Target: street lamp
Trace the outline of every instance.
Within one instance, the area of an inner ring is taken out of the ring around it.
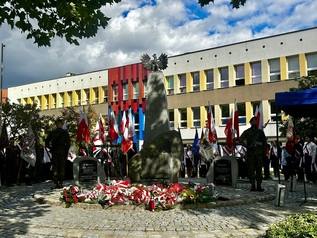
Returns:
[[[0,127],[2,124],[2,90],[3,74],[3,50],[5,46],[2,42],[1,44],[1,67],[0,82]]]

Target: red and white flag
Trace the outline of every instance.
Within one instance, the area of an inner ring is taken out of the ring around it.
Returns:
[[[227,155],[231,155],[234,148],[233,144],[232,146],[234,134],[233,131],[232,114],[232,112],[230,116],[230,117],[227,122],[224,132],[226,136],[226,143],[228,143],[223,148],[225,154]]]
[[[108,122],[109,128],[108,135],[111,143],[118,139],[119,137],[118,125],[116,119],[115,115],[113,111],[111,111],[109,118],[109,124]]]
[[[104,127],[102,121],[102,116],[100,115],[99,119],[96,123],[95,129],[94,132],[94,136],[92,145],[93,155],[95,157],[98,155],[102,148],[105,140],[105,136]]]
[[[128,123],[128,133],[129,139],[133,141],[133,138],[135,134],[135,128],[134,121],[132,116],[132,112],[131,107],[128,112],[128,119],[127,117],[128,121],[127,119]]]
[[[289,115],[288,118],[288,127],[286,133],[286,139],[292,141],[294,140],[294,125],[292,116]]]
[[[209,110],[207,116],[207,122],[208,136],[209,142],[212,143],[214,139],[217,140],[217,134],[216,132],[214,120],[211,106],[209,102],[208,101]]]
[[[264,124],[263,119],[263,113],[262,102],[260,102],[260,103],[256,108],[255,114],[254,115],[257,119],[257,128],[262,129]]]
[[[239,117],[237,104],[235,99],[234,106],[234,111],[233,126],[235,135],[232,136],[238,138],[239,138]]]
[[[121,149],[125,155],[133,146],[133,136],[135,135],[134,126],[131,109],[129,109],[128,117],[126,117],[126,115],[125,111],[124,111],[120,126],[120,131],[122,135]]]
[[[78,125],[76,140],[78,143],[81,140],[85,140],[85,142],[89,142],[90,140],[90,134],[88,126],[88,121],[86,111],[85,113],[82,109],[80,112],[79,124]]]

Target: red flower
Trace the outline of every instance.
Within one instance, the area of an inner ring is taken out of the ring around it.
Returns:
[[[78,201],[78,200],[77,196],[74,196],[73,199],[76,204]]]
[[[176,193],[177,194],[181,193],[183,190],[183,189],[182,185],[178,183],[175,183],[170,186],[170,190]]]
[[[205,187],[200,186],[196,189],[196,193],[200,193],[204,188]]]

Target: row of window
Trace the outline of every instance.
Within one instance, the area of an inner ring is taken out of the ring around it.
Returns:
[[[107,103],[108,101],[108,87],[87,89],[58,93],[54,94],[31,97],[27,99],[23,99],[19,100],[19,104],[33,104],[33,103],[37,104],[39,108],[43,110],[59,108],[70,106],[85,105],[88,103],[93,104],[97,104],[103,102],[98,98],[103,94],[103,101]]]
[[[286,57],[287,67],[287,75],[288,79],[295,79],[300,77],[300,67],[299,56],[299,55]],[[281,81],[280,58],[268,59],[269,77],[270,82]],[[260,61],[250,63],[251,77],[251,83],[253,84],[262,83],[262,66]],[[317,54],[306,54],[307,74],[308,76],[317,75]],[[235,86],[241,86],[245,85],[245,68],[244,64],[234,66],[235,74]],[[220,84],[220,88],[225,88],[229,87],[229,67],[223,67],[218,69]],[[215,78],[214,69],[204,70],[204,72],[206,79],[206,90],[212,90],[216,88],[215,83]],[[178,74],[177,78],[179,86],[178,93],[186,93],[187,89],[186,74]],[[198,72],[191,73],[192,83],[192,92],[200,91],[200,73]],[[171,95],[175,94],[174,80],[174,76],[166,76],[166,83],[167,95]],[[133,92],[132,98],[135,99],[139,98],[139,82],[132,82]],[[129,96],[129,91],[128,84],[124,83],[122,86],[123,90],[123,100],[128,100]],[[118,101],[118,85],[113,85],[113,101]],[[144,95],[141,97],[146,97],[147,88],[146,87],[146,81],[144,81]]]
[[[174,110],[169,110],[169,116],[170,124],[171,128],[184,128],[191,127],[188,125],[187,108],[179,108],[178,111],[180,120],[179,125],[175,125],[174,114]],[[222,126],[226,125],[231,113],[229,109],[229,104],[220,105],[220,112],[221,124],[218,126]],[[192,115],[193,127],[203,127],[206,125],[201,125],[201,114],[200,107],[194,107],[190,109],[192,110]],[[243,125],[247,124],[246,117],[246,112],[245,103],[239,103],[237,104],[239,119],[239,124]],[[269,117],[271,122],[276,122],[276,120],[281,120],[280,116],[276,114],[276,108],[275,101],[269,101]],[[254,111],[257,106],[259,106],[260,102],[253,102],[251,104]],[[205,106],[205,112],[206,114],[204,118],[207,118],[208,106]],[[212,107],[213,115],[217,116],[219,115],[215,115],[214,107]]]
[[[295,56],[291,56],[286,58],[287,62],[287,74],[288,79],[295,79],[300,77],[300,70],[299,55]],[[269,78],[270,82],[281,81],[280,58],[276,58],[268,60],[269,72]],[[262,83],[262,69],[261,62],[250,62],[251,74],[251,83],[254,84],[258,83]],[[308,76],[317,75],[317,54],[306,54],[307,74]],[[235,74],[235,86],[245,85],[245,66],[242,64],[234,66]],[[225,88],[229,87],[229,67],[223,67],[218,69],[220,84],[220,88]],[[211,90],[216,88],[214,84],[214,77],[215,77],[213,69],[209,69],[204,71],[206,79],[206,90]],[[192,82],[192,91],[200,91],[200,76],[199,72],[191,72]],[[181,74],[177,75],[179,83],[178,93],[186,93],[186,74]],[[174,94],[175,87],[174,86],[174,76],[166,76],[167,84],[167,94],[170,95]]]

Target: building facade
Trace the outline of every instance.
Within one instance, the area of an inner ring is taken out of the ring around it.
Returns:
[[[256,106],[262,103],[264,122],[270,121],[264,131],[269,138],[275,138],[277,134],[276,121],[275,92],[289,91],[289,88],[298,86],[297,80],[303,76],[313,75],[317,73],[317,27],[303,30],[217,47],[168,57],[168,67],[164,71],[166,89],[171,129],[180,129],[185,144],[193,141],[196,126],[200,132],[207,120],[208,102],[212,105],[218,137],[224,141],[224,128],[236,101],[239,113],[239,123],[241,132],[249,126],[248,121],[253,116]],[[96,109],[106,117],[111,109],[115,112],[120,123],[122,112],[131,108],[133,113],[137,131],[135,141],[138,148],[142,145],[144,126],[144,115],[146,111],[146,87],[148,71],[144,69],[141,63],[117,67],[79,75],[71,75],[61,78],[9,88],[8,95],[10,101],[23,104],[36,102],[44,114],[53,114],[57,115],[60,108],[68,106],[82,106],[90,102]]]

